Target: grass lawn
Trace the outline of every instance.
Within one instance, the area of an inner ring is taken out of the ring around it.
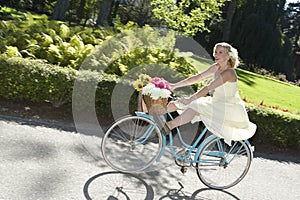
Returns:
[[[281,109],[285,109],[291,112],[296,114],[300,114],[300,87],[289,84],[285,82],[280,81],[273,79],[241,69],[237,70],[238,75],[240,96],[255,104],[260,104],[263,100],[263,104],[269,106],[277,106]]]
[[[282,110],[287,110],[292,113],[300,115],[300,87],[292,85],[288,83],[280,81],[254,73],[244,70],[238,68],[237,71],[239,82],[239,86],[240,96],[250,102],[257,105],[263,102],[264,105],[269,106],[276,106]],[[213,62],[212,60],[204,58],[197,57],[193,57],[186,58],[200,71],[201,71],[209,67]]]

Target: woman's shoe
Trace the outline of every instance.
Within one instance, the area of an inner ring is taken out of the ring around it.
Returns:
[[[154,112],[153,117],[158,126],[161,131],[162,129],[167,136],[171,131],[171,130],[166,123],[166,122],[161,119],[160,115],[159,115],[155,113]]]

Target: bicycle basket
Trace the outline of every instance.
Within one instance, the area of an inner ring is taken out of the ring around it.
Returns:
[[[156,100],[152,99],[149,95],[143,95],[143,99],[146,105],[148,111],[151,116],[153,113],[160,114],[164,114],[166,113],[166,109],[168,102],[168,98],[160,98]]]

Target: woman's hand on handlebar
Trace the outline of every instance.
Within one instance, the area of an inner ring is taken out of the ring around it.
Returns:
[[[193,101],[188,97],[172,97],[171,101],[177,101],[185,105],[189,104],[189,103]]]
[[[179,102],[185,105],[190,104],[192,102],[191,98],[187,97],[183,97],[177,100],[179,101]]]

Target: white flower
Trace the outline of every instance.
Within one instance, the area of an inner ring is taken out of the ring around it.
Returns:
[[[233,49],[227,54],[231,57],[237,58],[238,57],[238,53],[236,49]]]
[[[144,88],[143,86],[142,93],[144,95],[151,95],[151,91],[152,91],[154,87],[155,89],[155,85],[151,83],[147,84]]]
[[[160,96],[160,97],[164,98],[168,98],[170,96],[171,92],[169,90],[165,89],[161,89]]]
[[[170,91],[166,89],[162,89],[155,87],[155,85],[151,83],[147,84],[144,88],[143,86],[142,93],[144,95],[150,95],[151,98],[155,100],[159,99],[160,98],[167,98],[169,97],[171,93]]]
[[[152,89],[151,94],[152,95],[150,95],[152,99],[156,100],[160,98],[161,89],[160,88],[156,88],[156,87]]]

